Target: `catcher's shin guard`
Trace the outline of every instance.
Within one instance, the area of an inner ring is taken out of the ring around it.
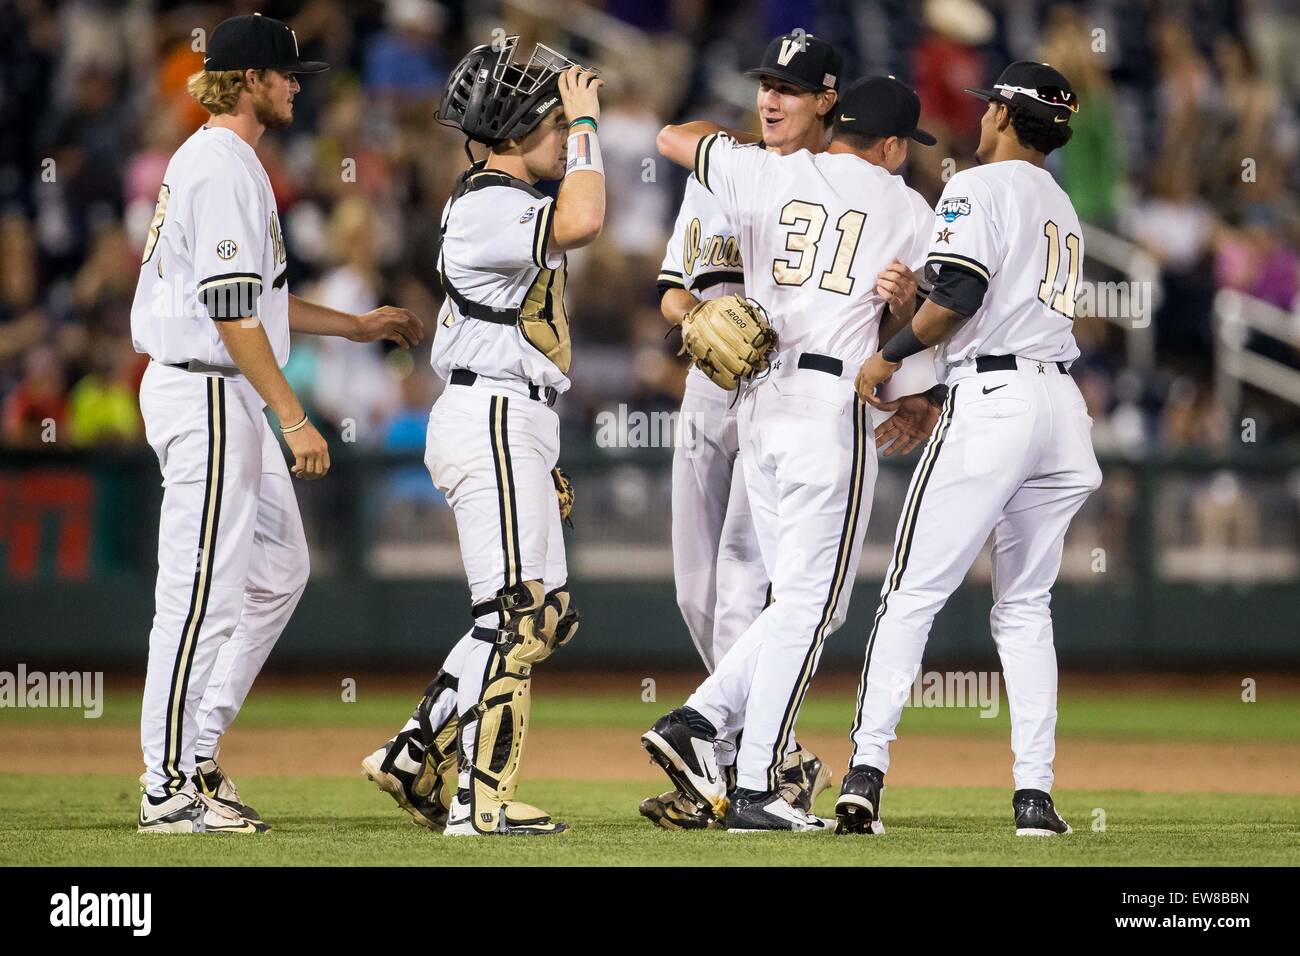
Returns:
[[[416,823],[439,831],[445,825],[456,790],[456,746],[459,725],[456,704],[457,679],[441,670],[429,685],[407,724],[386,746],[362,763],[366,776],[391,795]]]
[[[555,648],[571,639],[578,629],[579,615],[569,607],[569,591],[561,588],[545,594],[539,581],[525,581],[474,607],[475,618],[495,610],[505,613],[505,626],[499,629],[476,627],[473,635],[494,645],[479,703],[465,717],[465,724],[475,720],[472,754],[462,756],[462,765],[470,768],[471,819],[478,832],[500,832],[501,808],[508,803],[505,819],[522,819],[543,831],[557,827],[544,812],[514,802],[530,714],[532,667],[549,657]]]

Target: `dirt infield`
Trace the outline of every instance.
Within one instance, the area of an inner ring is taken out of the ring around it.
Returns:
[[[1123,789],[1157,792],[1218,792],[1300,794],[1300,744],[1174,741],[1120,741],[1072,738],[1058,742],[1057,787],[1070,790]],[[359,760],[382,741],[385,729],[322,728],[318,729],[234,728],[223,748],[222,762],[235,776],[359,776]],[[0,768],[38,774],[125,774],[138,772],[140,766],[138,734],[134,726],[80,726],[71,734],[67,726],[0,727]],[[530,740],[525,775],[537,779],[602,780],[644,780],[650,790],[664,780],[640,748],[634,731],[599,729],[559,729],[537,726]],[[952,786],[1010,786],[1011,753],[1006,739],[977,739],[967,736],[906,734],[896,743],[889,782],[899,785]],[[838,775],[845,766],[849,745],[843,734],[808,736],[803,742],[827,759]]]

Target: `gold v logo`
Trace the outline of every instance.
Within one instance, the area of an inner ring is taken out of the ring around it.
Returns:
[[[782,66],[788,66],[795,53],[800,51],[803,47],[801,40],[788,38],[783,39],[780,52],[778,56],[778,63]]]

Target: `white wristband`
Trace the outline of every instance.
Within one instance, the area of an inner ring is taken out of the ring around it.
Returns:
[[[604,175],[603,163],[598,138],[594,129],[587,123],[580,123],[569,135],[567,145],[566,176],[575,172],[590,171]]]

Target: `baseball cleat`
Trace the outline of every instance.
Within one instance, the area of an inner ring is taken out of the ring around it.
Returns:
[[[215,802],[226,806],[247,819],[260,823],[263,819],[256,810],[241,801],[238,791],[233,781],[223,772],[213,758],[198,760],[192,780],[197,790]]]
[[[776,831],[808,833],[831,833],[833,828],[833,821],[817,817],[792,805],[779,791],[756,792],[739,790],[730,802],[726,817],[726,829],[732,833],[750,833]]]
[[[442,832],[448,821],[448,810],[437,800],[438,788],[434,788],[429,795],[420,795],[415,786],[415,776],[394,766],[384,766],[391,740],[363,760],[361,764],[364,776],[393,798],[401,809],[410,815],[413,824],[438,832]]]
[[[479,829],[471,818],[471,805],[459,795],[453,800],[449,818],[443,833],[447,837],[504,836],[546,836],[559,834],[570,830],[566,823],[554,821],[545,811],[518,801],[492,805],[491,809],[479,811],[480,824],[489,828]]]
[[[809,750],[799,747],[787,755],[780,771],[780,790],[790,803],[803,811],[811,813],[817,797],[829,787],[832,779],[831,769],[822,760]]]
[[[267,832],[270,828],[264,823],[246,818],[227,806],[199,793],[181,791],[156,804],[146,795],[142,796],[137,829],[138,833],[227,833],[246,834]]]
[[[884,788],[883,774],[875,768],[868,766],[850,767],[841,785],[841,791],[835,806],[837,822],[836,833],[840,835],[849,834],[880,834],[885,831],[880,818],[881,793]]]
[[[718,819],[725,819],[728,801],[724,777],[717,764],[715,750],[715,733],[704,728],[711,727],[704,718],[689,708],[678,708],[661,718],[641,738],[642,745],[679,791],[698,803],[711,808]]]
[[[1044,791],[1033,789],[1016,790],[1013,799],[1013,806],[1017,836],[1052,836],[1070,834],[1073,830],[1057,813],[1050,795]]]
[[[646,798],[640,803],[639,810],[641,815],[657,826],[667,830],[694,830],[718,828],[719,824],[710,808],[698,803],[676,790],[670,790],[659,795]]]

